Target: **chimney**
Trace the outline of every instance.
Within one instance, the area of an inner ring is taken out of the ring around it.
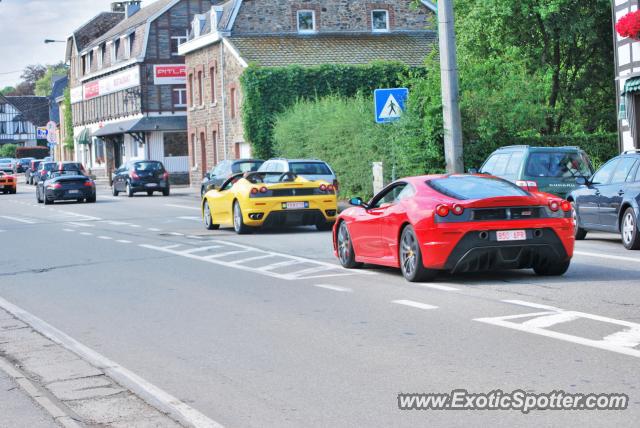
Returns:
[[[128,1],[111,2],[111,11],[114,12],[125,13],[127,18],[131,17],[133,15],[141,9],[141,0],[126,0]]]

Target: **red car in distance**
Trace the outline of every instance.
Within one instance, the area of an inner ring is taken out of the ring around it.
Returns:
[[[486,175],[435,175],[404,178],[389,185],[366,204],[359,197],[349,201],[353,206],[341,213],[333,229],[334,252],[344,268],[359,268],[363,263],[400,268],[405,278],[411,282],[433,280],[439,271],[466,272],[532,268],[539,275],[563,275],[569,267],[574,248],[574,229],[570,203],[550,194],[527,191],[506,180]]]

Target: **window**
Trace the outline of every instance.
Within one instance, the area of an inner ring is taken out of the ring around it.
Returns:
[[[179,55],[178,51],[178,47],[182,44],[186,42],[188,39],[186,35],[184,36],[172,36],[171,39],[171,55],[173,56],[177,56]]]
[[[91,62],[92,56],[91,51],[83,56],[84,66],[84,75],[87,75],[91,73]]]
[[[196,135],[197,134],[193,133],[191,135],[190,141],[191,139],[191,165],[194,166],[195,166],[195,161],[196,141]],[[165,155],[167,153],[165,149]]]
[[[389,25],[389,12],[386,10],[374,10],[371,12],[372,32],[387,32],[390,30]]]
[[[236,117],[237,107],[237,93],[236,88],[231,88],[230,91],[230,110],[231,118],[235,118]]]
[[[232,172],[234,173],[238,173],[253,172],[258,170],[262,163],[260,162],[235,162],[232,166]]]
[[[300,175],[332,175],[332,173],[328,166],[324,163],[320,162],[289,162],[289,170],[294,173]]]
[[[204,105],[204,99],[203,94],[204,96],[203,77],[203,73],[202,71],[198,71],[197,77],[198,91],[198,104],[200,105]]]
[[[634,182],[640,182],[640,165],[639,165],[635,178]]]
[[[406,183],[399,183],[399,184],[384,190],[373,199],[371,207],[374,208],[380,208],[386,206],[392,205],[402,200],[412,196],[415,193],[412,187]]]
[[[508,163],[510,157],[510,153],[501,153],[493,156],[485,165],[482,169],[482,172],[485,173],[494,175],[499,176],[505,173]]]
[[[614,159],[608,162],[595,173],[591,181],[595,184],[607,184],[612,174],[616,168],[618,163],[619,163],[619,159]]]
[[[166,132],[163,134],[164,154],[165,157],[177,157],[188,156],[187,134],[183,132]],[[192,134],[192,138],[195,143],[195,134]]]
[[[210,84],[211,100],[211,104],[216,103],[217,99],[216,88],[216,68],[211,66],[210,71]]]
[[[177,89],[173,89],[173,103],[174,107],[178,107],[182,108],[187,106],[187,92],[186,88],[175,88]]]
[[[447,177],[428,181],[427,184],[439,193],[461,200],[511,196],[527,196],[528,193],[509,181],[495,178],[475,176],[455,175]]]
[[[24,122],[20,121],[16,121],[15,123],[14,121],[14,134],[22,134],[26,132]]]
[[[120,48],[120,39],[115,39],[111,44],[111,64],[115,64],[117,62],[118,56],[118,52]]]
[[[591,169],[588,162],[580,153],[554,152],[539,152],[530,154],[527,162],[526,175],[530,177],[541,177],[570,178],[580,176],[591,176]]]
[[[621,159],[616,168],[612,176],[611,183],[612,184],[622,183],[626,181],[627,177],[632,169],[635,163],[635,159],[627,157]]]
[[[189,100],[188,100],[190,108],[191,107],[193,107],[195,103],[194,100],[194,81],[193,74],[189,74],[188,81]]]
[[[523,156],[523,152],[513,152],[508,162],[505,172],[505,176],[509,179],[515,179],[519,173],[522,160]]]
[[[297,13],[297,27],[299,33],[312,33],[316,31],[315,18],[315,11],[311,10],[298,10]]]
[[[6,132],[5,126],[5,122],[1,121],[0,122],[0,134],[5,134]]]
[[[217,131],[212,131],[212,137],[213,157],[213,161],[214,165],[217,164],[218,160],[217,151]]]

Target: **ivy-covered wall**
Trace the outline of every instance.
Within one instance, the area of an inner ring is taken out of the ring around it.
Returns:
[[[300,100],[316,99],[329,95],[352,97],[359,93],[369,93],[378,88],[397,87],[412,68],[401,63],[385,62],[378,62],[367,65],[324,65],[313,67],[290,66],[275,68],[267,68],[251,65],[247,68],[241,77],[243,96],[242,114],[245,140],[251,143],[254,157],[267,159],[273,155],[273,129],[276,116],[286,110]]]

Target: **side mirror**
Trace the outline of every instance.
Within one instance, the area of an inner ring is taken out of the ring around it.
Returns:
[[[576,180],[576,184],[579,185],[588,185],[588,180],[584,177],[577,177]]]
[[[208,172],[207,173],[206,172],[204,176],[208,181],[211,177],[209,172]]]
[[[359,197],[354,197],[349,200],[349,204],[353,206],[362,207],[366,209],[368,208],[368,205]]]
[[[468,174],[477,174],[479,173],[478,169],[474,168],[469,168],[468,170]]]
[[[214,190],[218,189],[216,188],[218,187],[214,184],[208,184],[206,188],[207,191]]]

